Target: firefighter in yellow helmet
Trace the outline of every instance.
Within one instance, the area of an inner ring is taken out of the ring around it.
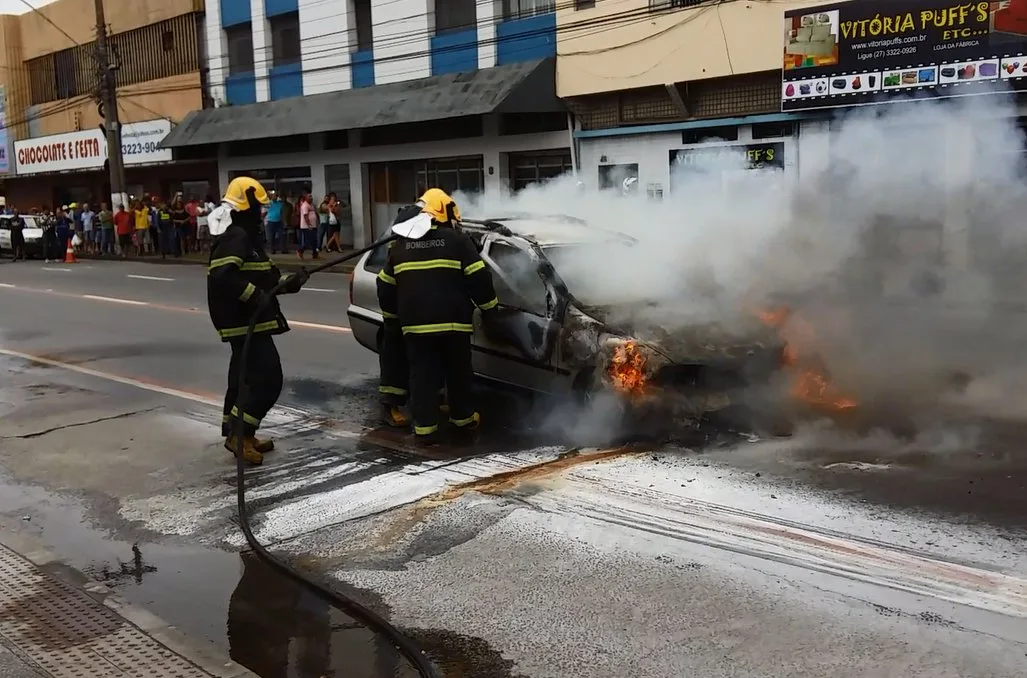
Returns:
[[[450,426],[468,432],[478,426],[481,417],[472,405],[473,372],[471,354],[471,339],[473,332],[473,312],[476,307],[484,312],[494,309],[498,303],[490,273],[470,238],[456,228],[461,213],[453,199],[439,188],[431,188],[418,201],[421,212],[430,216],[433,225],[426,235],[416,240],[399,238],[389,250],[386,263],[378,277],[378,299],[383,315],[397,318],[405,342],[410,372],[410,405],[416,441],[426,445],[438,444],[441,388],[447,391]]]
[[[286,282],[283,293],[299,292],[308,277],[305,270],[285,277],[272,262],[264,249],[262,233],[262,208],[270,202],[267,192],[259,182],[249,177],[238,177],[230,182],[220,205],[207,216],[212,239],[207,290],[210,317],[222,340],[231,345],[231,358],[223,412],[222,429],[227,450],[253,464],[262,464],[263,454],[274,449],[273,441],[256,439],[256,433],[262,419],[278,400],[283,384],[282,364],[272,336],[289,331],[289,327],[276,299],[267,297],[282,279]],[[251,316],[267,300],[257,319],[247,358],[248,397],[246,402],[238,402],[237,383],[242,364],[242,350]],[[240,447],[232,426],[240,410],[244,422],[243,441]]]

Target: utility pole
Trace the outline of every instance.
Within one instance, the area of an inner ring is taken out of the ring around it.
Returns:
[[[96,56],[99,66],[101,81],[100,92],[101,96],[102,116],[104,118],[111,189],[111,208],[116,211],[119,206],[128,205],[121,139],[121,126],[119,121],[115,73],[117,66],[111,63],[111,56],[108,46],[103,0],[95,0],[96,27],[97,35],[96,42],[97,52]]]

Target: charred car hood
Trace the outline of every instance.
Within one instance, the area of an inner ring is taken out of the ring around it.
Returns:
[[[784,343],[776,331],[755,318],[736,323],[730,329],[719,323],[684,324],[680,327],[667,328],[652,320],[635,319],[625,320],[626,314],[622,306],[588,306],[581,309],[587,315],[606,325],[609,332],[637,341],[663,357],[668,363],[691,364],[707,364],[744,362],[756,356],[784,350]]]

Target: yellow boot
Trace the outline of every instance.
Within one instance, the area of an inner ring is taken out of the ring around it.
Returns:
[[[256,439],[252,437],[244,437],[241,454],[244,461],[252,465],[261,465],[263,461],[263,455],[256,447]],[[237,438],[234,436],[229,436],[225,441],[224,445],[226,449],[234,455],[239,456],[237,449]]]
[[[275,442],[270,439],[264,439],[254,438],[254,448],[262,454],[266,454],[275,450]]]
[[[409,419],[405,413],[398,407],[387,404],[382,404],[382,416],[384,421],[388,426],[398,428],[404,428],[409,426]]]

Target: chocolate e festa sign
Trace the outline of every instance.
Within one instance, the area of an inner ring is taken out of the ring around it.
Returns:
[[[14,145],[15,168],[18,175],[28,175],[44,173],[91,170],[101,169],[107,159],[107,144],[104,133],[98,128],[86,130],[16,141]],[[172,152],[157,146],[171,130],[171,123],[167,118],[148,121],[125,124],[122,129],[122,146],[125,165],[135,165],[173,161]]]

